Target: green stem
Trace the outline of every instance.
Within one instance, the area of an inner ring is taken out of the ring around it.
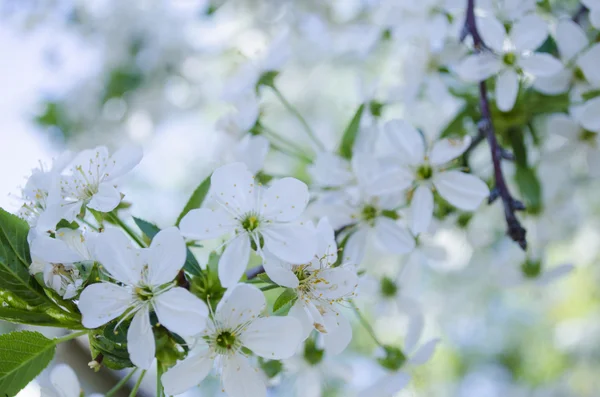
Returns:
[[[126,384],[136,372],[137,372],[138,368],[134,368],[130,373],[123,378],[112,388],[103,396],[107,397],[111,397],[112,396]]]
[[[111,213],[107,213],[107,218],[109,218],[126,232],[140,247],[146,247],[146,245],[140,237],[124,222],[117,216]]]
[[[304,154],[300,148],[296,147],[294,143],[278,135],[273,131],[261,125],[257,128],[260,133],[268,139],[269,139],[271,147],[289,156],[297,158],[304,161],[308,163],[312,163],[313,161],[310,157]]]
[[[354,302],[355,301],[350,301],[350,303],[355,313],[361,324],[368,332],[376,344],[380,346],[384,346],[383,345],[376,336],[374,331],[370,324],[368,322],[364,317]]]
[[[141,385],[143,379],[147,371],[145,370],[143,370],[140,375],[136,383],[129,396],[130,397],[135,397]]]
[[[270,85],[270,87],[281,102],[287,110],[295,116],[300,122],[309,136],[320,150],[325,150],[324,146],[318,139],[307,122],[304,118],[298,111],[283,95],[276,87],[275,85]]]
[[[59,344],[76,338],[80,336],[86,335],[89,332],[86,330],[82,331],[81,331],[69,334],[62,337],[56,338],[53,340],[55,344]]]
[[[281,286],[273,284],[269,284],[269,285],[262,287],[260,287],[261,292],[262,291],[266,291],[278,288]]]
[[[164,392],[162,383],[161,378],[164,371],[163,365],[157,359],[157,397],[164,397]]]

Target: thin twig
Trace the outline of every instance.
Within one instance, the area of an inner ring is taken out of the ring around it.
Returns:
[[[517,211],[525,209],[523,203],[513,197],[507,185],[501,166],[501,161],[507,157],[506,152],[499,144],[497,140],[492,120],[486,85],[485,81],[479,82],[479,102],[481,114],[481,119],[478,125],[482,136],[486,136],[490,148],[494,170],[495,186],[491,193],[488,202],[492,203],[497,197],[502,199],[507,227],[507,234],[525,250],[527,248],[526,231],[521,224],[515,213]],[[468,36],[472,36],[475,51],[480,52],[486,50],[487,48],[478,31],[474,10],[475,6],[475,0],[467,0],[467,6],[465,22],[461,38],[464,39]]]

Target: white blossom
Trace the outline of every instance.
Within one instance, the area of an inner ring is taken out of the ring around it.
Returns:
[[[133,147],[122,149],[110,156],[106,147],[100,146],[99,147],[82,151],[74,158],[61,177],[59,190],[55,192],[60,198],[50,195],[48,199],[53,203],[46,208],[48,216],[52,219],[51,223],[55,224],[62,219],[72,222],[85,206],[100,212],[109,212],[115,209],[121,201],[121,194],[114,184],[116,179],[124,175],[139,163],[142,157],[141,149]]]
[[[415,235],[427,231],[433,217],[434,205],[433,188],[443,198],[457,208],[468,211],[474,211],[489,194],[488,186],[476,176],[457,170],[448,170],[448,164],[466,151],[471,142],[469,137],[458,139],[448,138],[440,139],[432,145],[427,145],[423,136],[412,126],[403,120],[393,120],[385,124],[385,131],[391,143],[402,161],[412,174],[411,179],[416,185],[411,200],[410,228]]]
[[[56,238],[52,238],[44,234],[37,236],[30,244],[32,263],[29,270],[31,274],[43,273],[43,278],[46,285],[54,290],[66,299],[71,299],[75,297],[83,283],[81,270],[90,270],[94,260],[94,241],[96,237],[93,233],[83,233],[82,231],[63,228],[56,231]]]
[[[261,314],[265,308],[266,302],[263,293],[255,287],[245,284],[239,284],[230,288],[220,302],[211,317],[204,332],[198,335],[188,356],[164,374],[162,380],[166,394],[173,395],[183,393],[201,382],[209,373],[213,367],[217,368],[224,390],[229,397],[242,397],[246,396],[261,397],[266,396],[266,385],[263,377],[251,363],[242,348],[248,349],[258,356],[268,359],[285,359],[291,357],[302,340],[301,326],[294,317],[262,317]]]
[[[219,277],[223,286],[229,287],[237,283],[247,266],[252,245],[260,254],[263,247],[274,255],[283,260],[295,263],[303,263],[311,260],[315,252],[316,244],[314,233],[299,220],[308,202],[308,190],[305,184],[294,178],[284,178],[276,181],[268,188],[259,185],[243,163],[233,163],[216,169],[211,177],[211,195],[218,204],[218,208],[214,209],[203,208],[190,211],[181,221],[180,228],[185,237],[197,240],[207,240],[232,235],[225,245],[225,249],[219,261]]]
[[[111,228],[99,235],[96,241],[96,256],[103,267],[114,280],[119,283],[103,282],[89,285],[82,292],[78,303],[82,316],[82,323],[87,328],[96,328],[126,314],[120,321],[133,317],[127,333],[127,346],[131,361],[137,366],[144,369],[149,369],[155,354],[155,345],[150,318],[151,310],[155,312],[161,325],[169,330],[182,336],[192,336],[204,329],[208,312],[206,304],[183,288],[175,286],[174,279],[186,261],[186,247],[183,239],[176,228],[172,227],[161,231],[153,238],[151,246],[146,249],[136,249],[122,232]]]
[[[295,290],[298,298],[290,310],[289,315],[297,318],[302,325],[304,338],[308,337],[314,328],[323,334],[326,350],[333,354],[341,353],[352,339],[352,331],[349,321],[345,318],[341,309],[345,301],[351,299],[358,284],[358,277],[352,265],[344,264],[334,267],[338,258],[337,247],[334,236],[334,231],[326,218],[319,220],[316,233],[318,242],[316,253],[310,262],[298,264],[291,264],[281,261],[274,257],[267,255],[264,262],[264,267],[267,274],[275,283]]]
[[[492,16],[483,17],[477,19],[478,28],[485,45],[492,50],[468,56],[456,67],[456,71],[463,80],[471,82],[477,82],[485,80],[493,76],[497,76],[495,93],[497,106],[501,111],[506,112],[512,109],[516,101],[519,88],[519,77],[524,72],[536,77],[549,77],[559,72],[563,65],[550,54],[534,52],[544,42],[548,34],[548,28],[545,21],[540,17],[534,14],[528,14],[517,21],[512,27],[508,35],[502,23]]]

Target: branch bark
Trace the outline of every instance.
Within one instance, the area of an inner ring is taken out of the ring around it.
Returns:
[[[502,200],[507,227],[507,234],[525,250],[527,248],[526,231],[520,222],[516,215],[516,211],[525,209],[523,203],[512,196],[505,179],[501,165],[503,160],[507,157],[504,153],[508,153],[499,145],[494,129],[487,92],[487,86],[485,81],[479,82],[479,103],[481,114],[481,119],[478,125],[481,135],[486,137],[490,148],[494,170],[495,186],[491,193],[488,201],[491,203],[498,198]],[[463,40],[468,36],[472,38],[475,51],[478,52],[488,50],[477,28],[477,23],[474,10],[475,6],[475,0],[467,0],[467,7],[464,27],[461,36]]]

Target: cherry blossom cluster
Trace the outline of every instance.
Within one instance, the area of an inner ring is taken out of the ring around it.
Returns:
[[[480,276],[497,288],[526,283],[544,285],[572,272],[572,264],[548,267],[548,246],[571,238],[592,204],[578,205],[575,191],[600,176],[600,45],[598,41],[600,5],[590,0],[573,16],[547,2],[523,1],[366,1],[360,8],[361,24],[326,22],[326,12],[308,15],[292,2],[283,14],[293,29],[278,31],[265,51],[236,67],[219,96],[232,109],[214,123],[219,136],[215,166],[194,193],[176,221],[161,229],[150,219],[128,218],[137,211],[120,189],[120,183],[143,159],[139,146],[128,146],[112,152],[103,146],[61,156],[49,167],[35,169],[22,190],[23,206],[17,215],[29,223],[30,276],[63,307],[73,307],[90,342],[91,368],[141,369],[140,380],[156,364],[160,396],[182,394],[216,375],[220,389],[231,397],[266,396],[268,390],[295,378],[295,392],[301,396],[320,396],[327,381],[342,378],[344,396],[393,396],[409,384],[414,367],[428,363],[441,339],[426,330],[427,292],[414,291],[409,273],[453,261],[449,248],[469,252],[471,263],[488,265]],[[384,48],[403,62],[392,82],[382,81],[364,89],[342,131],[331,141],[319,133],[317,123],[286,98],[283,80],[292,61],[312,62],[348,57],[364,65]],[[344,354],[359,329],[373,347],[367,358],[381,371],[365,384],[353,384],[348,368],[334,368],[332,358]],[[59,397],[80,396],[78,379],[70,368],[60,364],[50,376]],[[378,313],[389,311],[391,305],[405,323],[394,332],[394,341],[383,340],[374,327]],[[293,138],[279,129],[268,116],[275,101],[302,136]],[[465,240],[447,246],[439,242],[446,233],[459,233]],[[380,263],[388,257],[396,262],[391,270]]]

